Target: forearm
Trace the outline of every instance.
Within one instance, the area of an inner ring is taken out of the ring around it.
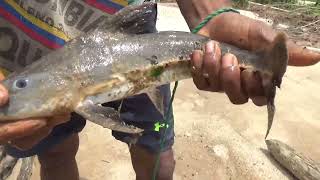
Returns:
[[[228,43],[233,44],[239,47],[251,50],[268,44],[272,41],[276,34],[272,29],[272,28],[262,22],[246,17],[237,13],[231,12],[227,12],[219,15],[215,17],[205,25],[198,33],[203,35],[208,36],[212,39],[219,41]],[[232,7],[232,2],[229,0],[176,0],[180,8],[181,12],[185,19],[190,29],[194,28],[204,19],[210,14],[216,10],[222,8],[228,7]]]
[[[215,10],[225,7],[230,7],[232,6],[232,2],[228,0],[200,0],[202,1],[196,0],[177,0],[177,4],[179,5],[180,10],[186,21],[190,29],[192,29],[196,27],[199,23],[211,13]]]

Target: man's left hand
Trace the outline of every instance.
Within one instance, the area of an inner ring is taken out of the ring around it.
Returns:
[[[191,57],[193,80],[195,84],[198,89],[207,91],[216,92],[225,92],[228,97],[233,104],[242,104],[247,103],[250,98],[256,106],[261,106],[266,105],[267,101],[264,95],[260,77],[252,72],[245,70],[241,71],[238,66],[238,61],[236,56],[232,54],[226,54],[222,56],[220,48],[218,44],[214,41],[211,41],[206,44],[205,51],[194,51]]]

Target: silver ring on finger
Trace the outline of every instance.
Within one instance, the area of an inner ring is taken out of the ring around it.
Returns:
[[[209,74],[208,73],[204,73],[203,75],[205,78],[209,78]]]

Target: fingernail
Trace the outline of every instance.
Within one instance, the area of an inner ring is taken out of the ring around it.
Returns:
[[[203,73],[203,77],[208,78],[209,78],[209,74],[207,73]]]
[[[213,54],[212,57],[212,61],[215,61],[216,59],[216,52],[217,44],[216,43],[212,43],[214,44],[213,51],[215,53],[211,53]]]
[[[195,72],[196,71],[196,67],[194,66],[192,66],[192,71]]]
[[[214,51],[214,47],[215,49],[213,41],[209,41],[206,45],[206,52],[209,53],[213,53]]]
[[[232,65],[231,65],[230,69],[233,71],[237,65],[237,58],[234,56],[232,56],[232,60],[231,61]]]
[[[235,56],[232,56],[232,64],[234,67],[237,63],[237,60]]]

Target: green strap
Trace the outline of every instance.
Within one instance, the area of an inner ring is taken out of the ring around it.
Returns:
[[[178,85],[178,81],[176,81],[173,89],[172,96],[171,96],[168,110],[164,119],[166,121],[162,124],[158,123],[160,122],[155,123],[155,129],[153,129],[157,132],[159,132],[160,128],[165,126],[164,134],[161,138],[160,143],[160,150],[157,155],[156,163],[153,171],[153,175],[152,180],[156,180],[156,176],[158,171],[160,158],[160,155],[163,148],[164,142],[164,136],[165,138],[167,131],[167,127],[168,129],[169,125],[172,125],[172,121],[173,117],[171,118],[169,115],[172,110],[172,106],[174,98]],[[222,13],[227,12],[233,12],[240,13],[234,9],[230,8],[222,8],[224,9],[220,9],[207,16],[197,27],[192,30],[192,33],[198,33],[198,31],[204,27],[212,18]],[[166,123],[166,127],[165,125]]]
[[[209,15],[196,27],[192,30],[192,33],[198,33],[198,31],[204,27],[212,18],[226,12],[233,12],[238,13],[240,12],[232,8],[223,8],[221,9],[217,9],[219,10],[215,11]]]

